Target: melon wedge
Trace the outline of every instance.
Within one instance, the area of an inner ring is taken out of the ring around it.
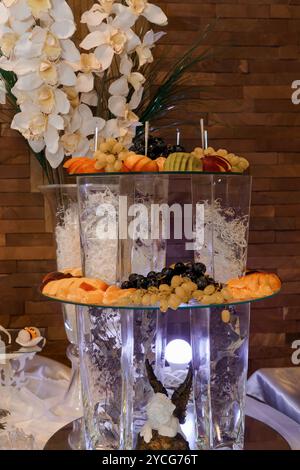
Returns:
[[[63,165],[63,167],[67,169],[68,168],[75,162],[81,160],[85,159],[87,157],[75,157],[68,159]]]
[[[127,289],[122,289],[117,286],[110,286],[106,291],[103,298],[103,304],[106,305],[120,305],[120,306],[128,304],[130,300],[130,296],[137,290],[133,288]]]
[[[129,170],[130,171],[136,171],[134,168],[136,164],[141,158],[141,156],[136,154],[131,154],[125,159],[124,164]]]

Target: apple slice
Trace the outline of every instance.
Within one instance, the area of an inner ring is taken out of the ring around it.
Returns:
[[[202,159],[203,163],[203,170],[209,172],[230,172],[231,170],[231,166],[229,162],[224,158],[220,156],[216,155],[207,155]]]

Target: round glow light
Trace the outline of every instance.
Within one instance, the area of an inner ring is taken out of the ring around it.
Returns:
[[[190,344],[184,340],[180,339],[175,339],[168,343],[166,347],[165,354],[166,360],[171,364],[187,364],[191,361],[192,357],[192,350]]]

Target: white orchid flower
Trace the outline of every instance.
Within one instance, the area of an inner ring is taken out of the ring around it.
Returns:
[[[20,21],[11,16],[9,19],[9,30],[19,35],[20,36],[26,32],[28,32],[35,25],[35,21],[33,17],[31,15],[28,19]]]
[[[57,66],[58,78],[58,82],[60,85],[67,86],[75,86],[77,81],[77,78],[75,73],[72,67],[69,63],[65,62],[60,62]]]
[[[70,103],[68,99],[66,94],[59,88],[51,87],[47,85],[43,85],[42,87],[38,89],[36,93],[36,97],[35,101],[42,111],[46,114],[67,114],[70,109]]]
[[[65,154],[75,156],[87,155],[90,148],[90,142],[88,137],[94,135],[96,126],[101,131],[105,125],[105,121],[100,118],[94,117],[89,107],[84,104],[80,104],[80,106],[76,109],[71,117],[69,124],[66,128],[65,134],[61,138],[61,142],[64,148]]]
[[[64,122],[63,117],[53,113],[47,116],[47,115],[41,112],[39,106],[27,102],[20,113],[15,114],[11,127],[19,131],[28,141],[32,149],[36,152],[42,151],[45,148],[46,157],[52,167],[55,168],[61,163],[64,157],[64,151],[63,147],[60,143],[60,137],[59,132],[64,130]]]
[[[74,109],[78,107],[80,103],[79,93],[78,93],[77,89],[73,86],[64,86],[62,89],[65,93],[69,101],[72,108]]]
[[[111,84],[109,88],[109,94],[117,96],[124,97],[128,96],[129,90],[128,82],[132,85],[135,91],[134,95],[134,99],[131,104],[132,108],[130,109],[134,109],[139,105],[140,99],[137,105],[133,104],[133,101],[136,102],[138,95],[141,99],[140,93],[138,94],[136,93],[141,91],[142,85],[145,81],[145,77],[141,74],[137,72],[129,73],[129,76],[122,76]]]
[[[51,0],[52,6],[51,13],[51,17],[55,20],[53,24],[50,29],[54,35],[58,38],[62,39],[66,39],[72,37],[72,36],[76,30],[76,25],[75,25],[73,13],[69,5],[65,1],[61,0]]]
[[[88,34],[84,40],[82,41],[80,45],[83,49],[88,50],[95,48],[95,55],[101,65],[103,71],[109,68],[112,62],[114,55],[119,55],[126,51],[131,51],[140,43],[139,39],[131,29],[125,30],[118,29],[115,25],[115,19],[109,24],[102,24],[99,29]]]
[[[142,67],[144,64],[153,62],[153,56],[151,50],[154,46],[157,41],[166,33],[162,32],[159,32],[155,33],[151,30],[144,35],[143,42],[139,45],[136,48],[136,52],[139,58],[139,67]]]
[[[47,60],[45,60],[40,63],[39,68],[39,75],[40,77],[46,84],[51,85],[56,85],[58,81],[58,74],[57,67],[51,62]]]
[[[76,88],[78,92],[82,92],[87,93],[93,90],[94,86],[94,75],[91,73],[79,73],[77,76]]]
[[[14,2],[7,8],[9,8],[10,16],[14,18],[15,20],[19,21],[23,21],[28,19],[32,16],[32,12],[27,0],[19,0]]]
[[[47,31],[39,26],[35,26],[32,30],[23,34],[19,39],[16,44],[14,49],[14,53],[16,58],[30,59],[36,57],[41,57],[45,43],[47,39]]]
[[[168,22],[167,17],[160,7],[150,3],[146,0],[126,0],[127,6],[119,4],[115,4],[113,8],[113,12],[119,17],[119,21],[130,26],[131,27],[139,17],[139,16],[143,16],[151,23],[163,26],[167,25]]]
[[[101,71],[101,64],[93,53],[88,54],[80,54],[80,61],[72,65],[73,69],[80,72],[77,76],[76,88],[78,92],[86,93],[91,92],[94,88],[94,77],[93,73],[99,74]]]
[[[69,39],[65,39],[67,40],[61,40],[59,43],[61,54],[61,59],[63,59],[71,64],[76,63],[80,61],[80,53],[76,46],[75,46],[74,42]]]
[[[138,121],[138,117],[133,113],[132,99],[128,104],[125,97],[121,96],[111,96],[108,101],[108,107],[112,114],[127,121],[133,122]]]
[[[142,86],[145,82],[145,78],[141,73],[137,72],[132,72],[133,64],[133,62],[130,57],[126,54],[124,54],[121,59],[120,64],[120,71],[123,76],[126,77],[128,83],[132,85],[135,91],[138,91]],[[116,93],[112,87],[112,91],[110,91],[110,93],[115,95],[128,96],[124,92]]]
[[[36,18],[40,18],[43,13],[47,13],[51,8],[52,6],[50,0],[26,0],[26,2],[31,11],[32,15]]]
[[[81,17],[81,23],[86,23],[88,27],[91,31],[94,27],[98,26],[105,20],[109,17],[112,12],[112,8],[115,0],[99,0],[99,4],[94,4],[91,9],[83,13]]]
[[[39,107],[31,103],[26,103],[26,107],[20,112],[15,115],[11,124],[11,128],[17,130],[29,141],[41,140],[47,128],[47,116],[40,111]]]
[[[4,81],[2,77],[0,77],[0,104],[6,104],[6,86]]]
[[[65,154],[64,152],[64,148],[62,144],[59,144],[58,146],[58,150],[55,152],[54,153],[50,152],[48,148],[46,147],[45,155],[47,160],[50,164],[51,167],[55,169],[56,168],[61,164],[64,158]]]
[[[93,90],[89,92],[82,92],[80,98],[81,103],[83,103],[93,107],[96,107],[98,104],[98,95],[96,91],[97,90]]]
[[[128,144],[130,145],[135,135],[135,129],[139,123],[134,123],[136,124],[130,126],[131,123],[126,122],[120,119],[114,118],[106,121],[105,126],[100,133],[100,134],[104,139],[115,138],[119,139],[125,146]]]
[[[8,8],[12,6],[14,4],[18,2],[18,0],[2,0],[2,3]]]
[[[1,51],[6,57],[10,57],[12,53],[19,38],[18,34],[12,31],[3,34],[0,38],[0,47]]]

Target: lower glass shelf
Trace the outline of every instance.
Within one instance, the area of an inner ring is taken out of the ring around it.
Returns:
[[[231,301],[227,303],[222,303],[216,304],[212,303],[208,304],[203,304],[196,301],[191,301],[187,304],[184,303],[179,306],[177,310],[198,309],[210,308],[215,307],[227,307],[236,305],[240,305],[250,303],[261,301],[272,298],[280,292],[279,290],[270,295],[266,296],[257,298],[242,300]],[[91,304],[76,302],[74,302],[60,298],[48,296],[42,293],[42,295],[50,300],[55,301],[66,304],[76,305],[81,306],[94,307],[106,309],[135,310],[160,310],[159,305],[120,305],[109,305]]]

